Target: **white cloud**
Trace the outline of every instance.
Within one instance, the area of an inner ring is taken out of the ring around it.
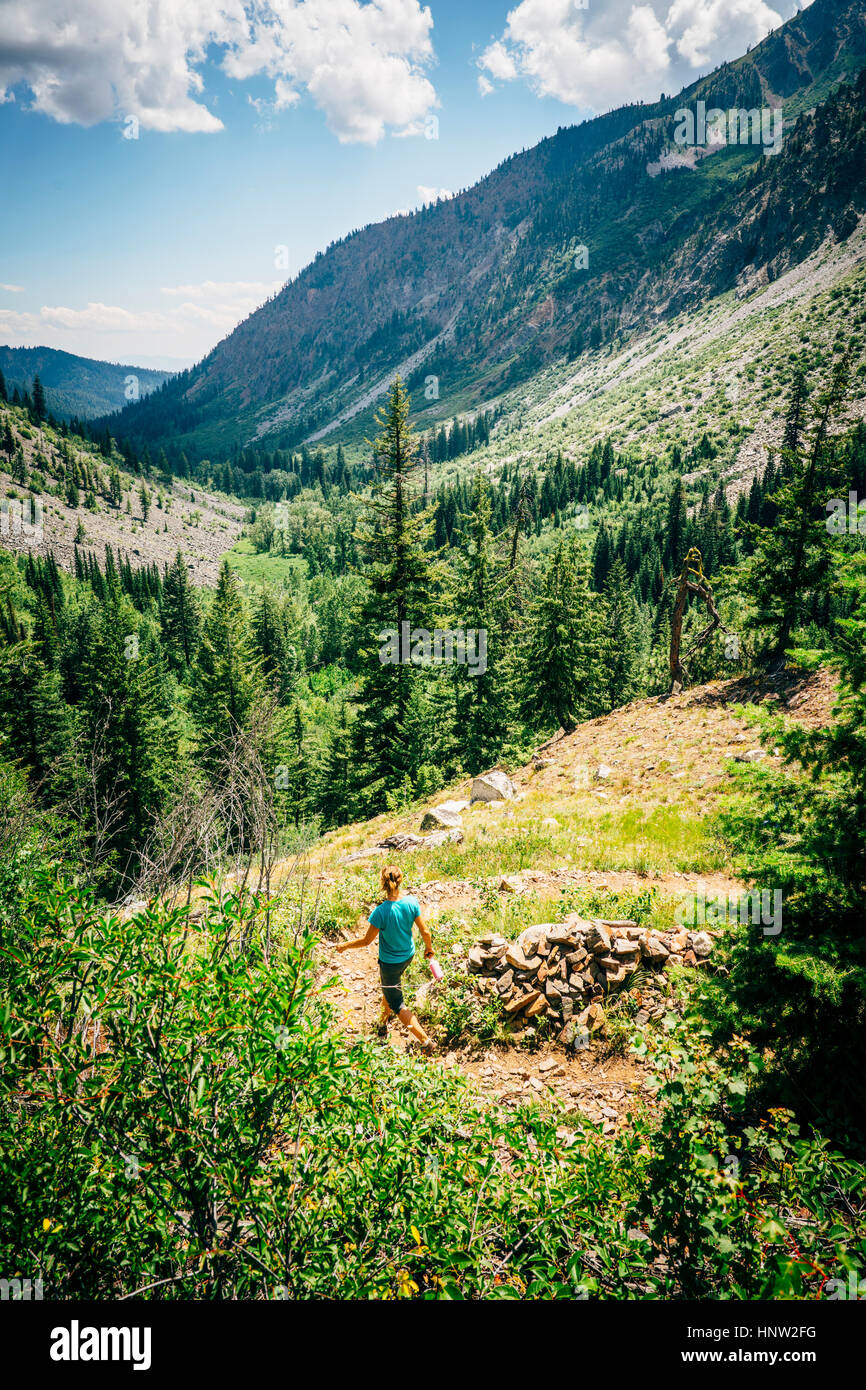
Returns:
[[[80,307],[65,305],[44,305],[37,311],[21,312],[0,308],[0,338],[14,345],[42,344],[105,360],[129,360],[149,353],[154,361],[183,357],[190,361],[196,360],[283,285],[281,280],[265,282],[213,281],[162,287],[161,294],[167,297],[164,309],[134,308],[94,301]]]
[[[6,284],[0,283],[0,292],[13,293],[23,293],[24,291],[23,287],[15,284]]]
[[[161,288],[160,292],[165,295],[190,299],[212,298],[217,297],[243,301],[249,300],[257,305],[281,287],[284,282],[279,280],[267,282],[225,281],[221,282],[209,280],[200,283]]]
[[[17,85],[30,89],[32,107],[60,122],[86,125],[134,115],[142,130],[210,132],[221,130],[223,122],[208,108],[201,67],[216,49],[228,76],[237,80],[265,77],[274,83],[273,111],[286,110],[306,91],[324,113],[328,125],[341,142],[376,142],[390,129],[398,134],[417,129],[439,101],[424,70],[433,57],[430,9],[416,0],[189,0],[5,0],[0,9],[0,101],[12,99]]]
[[[452,198],[454,195],[453,191],[445,188],[438,188],[434,186],[417,185],[417,192],[422,204],[428,204]]]
[[[803,6],[796,0],[774,0],[773,8],[763,0],[652,0],[638,4],[631,0],[610,0],[602,7],[585,8],[574,0],[522,0],[508,14],[504,33],[486,48],[478,61],[480,94],[488,95],[496,81],[526,80],[538,96],[549,96],[579,108],[600,111],[634,99],[656,100],[662,87],[671,93],[721,62],[738,56]]]
[[[479,92],[482,97],[487,96],[495,90],[494,86],[483,73],[480,73],[477,80]]]

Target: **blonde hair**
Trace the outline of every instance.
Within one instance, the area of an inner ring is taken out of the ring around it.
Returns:
[[[381,873],[381,888],[386,893],[398,890],[403,878],[402,870],[396,866],[387,866],[382,868]]]

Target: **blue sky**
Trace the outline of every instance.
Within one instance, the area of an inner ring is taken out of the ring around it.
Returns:
[[[0,186],[4,191],[0,233],[0,342],[27,346],[44,344],[107,360],[170,366],[196,361],[262,300],[329,243],[352,229],[472,184],[508,155],[566,125],[635,97],[656,98],[744,50],[795,10],[794,0],[653,0],[649,3],[566,0],[430,0],[276,0],[254,11],[239,0],[84,0],[0,0]]]

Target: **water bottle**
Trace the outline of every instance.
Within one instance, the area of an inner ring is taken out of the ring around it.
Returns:
[[[442,968],[438,961],[434,956],[429,959],[429,969],[435,981],[441,981],[444,977],[444,973]]]

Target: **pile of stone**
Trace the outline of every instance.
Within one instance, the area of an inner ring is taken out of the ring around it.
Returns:
[[[623,987],[640,965],[650,974],[662,973],[669,964],[696,966],[706,962],[714,945],[709,933],[679,929],[663,932],[648,931],[632,921],[589,920],[572,913],[560,923],[528,927],[513,944],[497,933],[485,935],[469,950],[468,965],[482,991],[498,992],[506,1013],[520,1023],[546,1016],[561,1029],[559,1039],[564,1045],[576,1045],[576,1040],[601,1028],[605,1021],[603,1000]],[[640,1024],[665,1012],[660,990],[646,989],[647,1003]]]

